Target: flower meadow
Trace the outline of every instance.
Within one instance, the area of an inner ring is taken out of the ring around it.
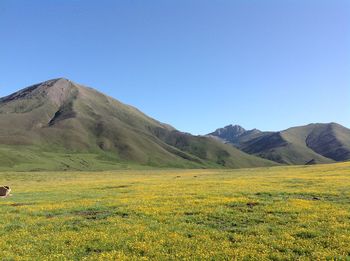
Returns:
[[[244,260],[346,260],[350,254],[350,163],[334,164],[228,170],[127,170],[96,172],[0,172],[0,184],[11,186],[13,195],[0,201],[0,260]]]

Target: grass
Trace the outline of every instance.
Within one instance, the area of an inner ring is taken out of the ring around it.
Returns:
[[[0,146],[0,171],[6,171],[10,169],[14,171],[25,171],[29,172],[36,171],[76,171],[81,170],[85,171],[98,170],[105,171],[103,170],[126,169],[140,169],[150,168],[149,166],[141,165],[134,162],[119,161],[115,154],[105,152],[98,153],[88,152],[84,153],[74,152],[73,153],[41,151],[39,149],[28,146],[27,147],[21,146],[17,147],[5,146]]]
[[[126,170],[99,172],[0,172],[0,184],[11,185],[14,196],[0,201],[0,260],[231,260],[235,259],[256,260],[346,260],[350,254],[350,162],[326,165],[230,170]]]

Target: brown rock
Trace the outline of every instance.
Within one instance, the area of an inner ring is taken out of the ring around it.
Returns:
[[[0,189],[0,197],[7,197],[9,196],[11,191],[10,187],[6,186],[1,186]]]

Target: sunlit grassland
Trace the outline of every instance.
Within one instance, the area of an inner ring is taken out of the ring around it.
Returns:
[[[316,260],[345,258],[350,255],[350,162],[326,165],[230,170],[131,170],[104,172],[0,172],[0,184],[12,186],[13,197],[0,200],[0,254],[1,260],[138,260],[220,260],[245,259],[268,260],[297,259]]]

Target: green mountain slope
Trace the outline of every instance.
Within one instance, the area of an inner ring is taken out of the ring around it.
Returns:
[[[75,83],[66,79],[60,78],[35,85],[0,99],[0,169],[98,169],[108,169],[136,165],[164,167],[228,167],[232,168],[275,165],[274,163],[242,152],[235,148],[209,138],[189,135],[178,131],[168,125],[159,122],[147,116],[132,106],[126,105],[93,89]]]
[[[295,127],[279,132],[273,132],[247,131],[240,129],[240,133],[232,133],[233,129],[225,127],[225,130],[220,129],[210,134],[216,136],[250,154],[258,156],[284,164],[304,164],[327,163],[338,161],[350,160],[350,130],[336,123],[330,123],[328,124],[310,124],[305,126]]]

